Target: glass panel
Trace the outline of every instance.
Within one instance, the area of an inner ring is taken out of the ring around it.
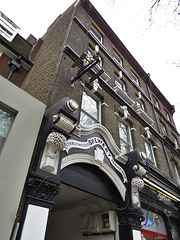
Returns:
[[[91,26],[91,30],[95,37],[102,43],[102,37],[101,34],[98,32],[99,31],[94,28],[96,27]]]
[[[85,92],[83,92],[82,107],[83,110],[96,119],[98,119],[98,105],[97,101],[96,101]]]
[[[120,138],[127,142],[128,142],[129,139],[128,134],[128,129],[126,125],[125,125],[121,122],[119,122],[119,130]]]
[[[162,134],[165,134],[166,136],[167,132],[165,127],[161,122],[161,126]]]
[[[94,99],[85,92],[83,92],[82,103],[82,107],[80,119],[80,123],[83,125],[91,125],[99,122],[99,102]]]
[[[137,101],[137,108],[140,109],[144,110],[144,105],[142,101],[138,100]]]
[[[146,240],[149,240],[154,239],[152,240],[160,239],[162,240],[167,239],[166,231],[164,221],[162,217],[158,214],[153,212],[142,209],[144,213],[145,220],[142,224],[142,232]]]
[[[82,110],[80,118],[80,122],[82,125],[87,126],[97,123],[97,121],[96,121],[84,112]]]
[[[7,136],[11,126],[14,118],[15,116],[15,114],[4,108],[0,106],[0,150],[1,148],[2,147]]]
[[[177,225],[175,222],[171,221],[171,226],[172,232],[173,240],[179,240],[180,238],[179,237]]]
[[[149,160],[150,159],[153,163],[154,161],[154,159],[151,145],[149,142],[145,141],[144,142],[145,146],[146,154]]]
[[[173,162],[172,161],[173,171],[175,176],[178,181],[179,179],[179,174],[175,163]]]
[[[114,51],[114,57],[116,61],[120,64],[121,67],[122,65],[122,60],[120,56]]]
[[[119,130],[120,140],[120,144],[121,150],[124,154],[130,151],[131,144],[130,143],[129,127],[123,123],[119,121]]]

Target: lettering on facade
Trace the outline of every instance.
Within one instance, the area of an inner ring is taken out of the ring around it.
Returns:
[[[73,148],[85,149],[89,149],[94,146],[97,145],[101,146],[105,154],[109,160],[110,162],[118,172],[120,172],[123,178],[125,184],[126,181],[127,183],[127,177],[123,168],[116,163],[109,149],[106,144],[101,138],[97,137],[94,137],[87,139],[86,142],[81,142],[76,140],[70,139],[68,140],[65,148],[64,149],[67,153],[68,154],[70,149]]]

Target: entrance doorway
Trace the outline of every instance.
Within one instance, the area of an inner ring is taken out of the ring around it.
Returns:
[[[46,240],[86,240],[88,236],[88,240],[100,239],[106,240],[106,239],[110,240],[119,239],[119,235],[117,226],[118,226],[116,215],[113,221],[116,226],[116,231],[112,230],[102,233],[98,232],[97,225],[99,220],[97,220],[100,213],[112,213],[116,211],[117,207],[117,203],[114,203],[91,194],[73,187],[65,184],[61,184],[60,189],[59,195],[55,197],[54,201],[54,205],[51,213],[49,219],[46,236]],[[88,218],[88,221],[93,221],[88,223],[91,228],[90,232],[87,235],[86,222],[86,217],[84,218],[81,216],[87,216],[91,213],[91,218]]]

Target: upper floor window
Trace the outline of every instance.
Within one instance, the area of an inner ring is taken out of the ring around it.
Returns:
[[[165,115],[167,120],[170,121],[170,117],[168,112],[166,111],[165,110]]]
[[[115,73],[115,77],[114,75],[115,81],[115,85],[116,85],[120,88],[122,89],[120,90],[126,91],[126,85],[124,81]]]
[[[178,149],[179,148],[179,144],[175,136],[173,135],[172,139],[175,145],[175,148]]]
[[[120,147],[123,154],[130,152],[132,149],[131,137],[130,132],[130,128],[128,124],[126,124],[123,120],[122,122],[120,118],[118,122],[119,129],[120,143]]]
[[[144,112],[145,110],[144,102],[142,100],[138,99],[137,98],[136,104],[137,102],[137,107],[138,109],[142,109]]]
[[[131,75],[132,81],[136,83],[138,86],[139,84],[139,79],[137,75],[132,71],[131,70]]]
[[[0,107],[0,151],[4,143],[6,138],[7,138],[8,133],[13,122],[15,115],[14,113],[1,106]]]
[[[100,101],[96,96],[92,94],[88,91],[83,91],[82,100],[81,109],[80,122],[81,124],[86,126],[91,125],[96,123],[100,123],[100,105],[101,107]]]
[[[157,99],[153,98],[155,99],[153,99],[155,107],[158,107],[156,108],[160,109],[159,103]]]
[[[123,61],[120,55],[114,50],[113,53],[113,57],[116,62],[121,66],[123,66]]]
[[[148,141],[144,139],[144,144],[147,157],[151,162],[155,164],[155,159],[153,151],[152,144]]]
[[[179,175],[176,164],[173,162],[171,162],[172,166],[173,174],[174,172],[175,179],[179,181],[180,179]]]
[[[161,121],[160,123],[161,131],[162,135],[167,135],[167,131],[165,126]]]
[[[93,25],[92,24],[90,30],[95,38],[102,44],[103,36],[99,30]]]

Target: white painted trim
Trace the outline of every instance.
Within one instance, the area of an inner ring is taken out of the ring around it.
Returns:
[[[95,161],[94,156],[88,154],[77,153],[75,154],[68,155],[62,159],[61,166],[61,170],[66,167],[73,164],[78,163],[84,163],[98,166],[100,170],[101,170],[109,177],[116,187],[122,197],[123,201],[125,201],[126,189],[126,188],[122,181],[112,168],[107,164],[105,163],[101,164],[99,161]]]
[[[127,163],[128,159],[125,155],[123,155],[122,151],[120,149],[116,144],[111,134],[110,133],[103,125],[99,124],[92,124],[94,125],[86,126],[81,126],[80,135],[86,136],[96,132],[100,134],[105,140],[108,146],[108,147],[111,151],[115,157],[115,159],[119,161],[123,164],[125,165]]]

